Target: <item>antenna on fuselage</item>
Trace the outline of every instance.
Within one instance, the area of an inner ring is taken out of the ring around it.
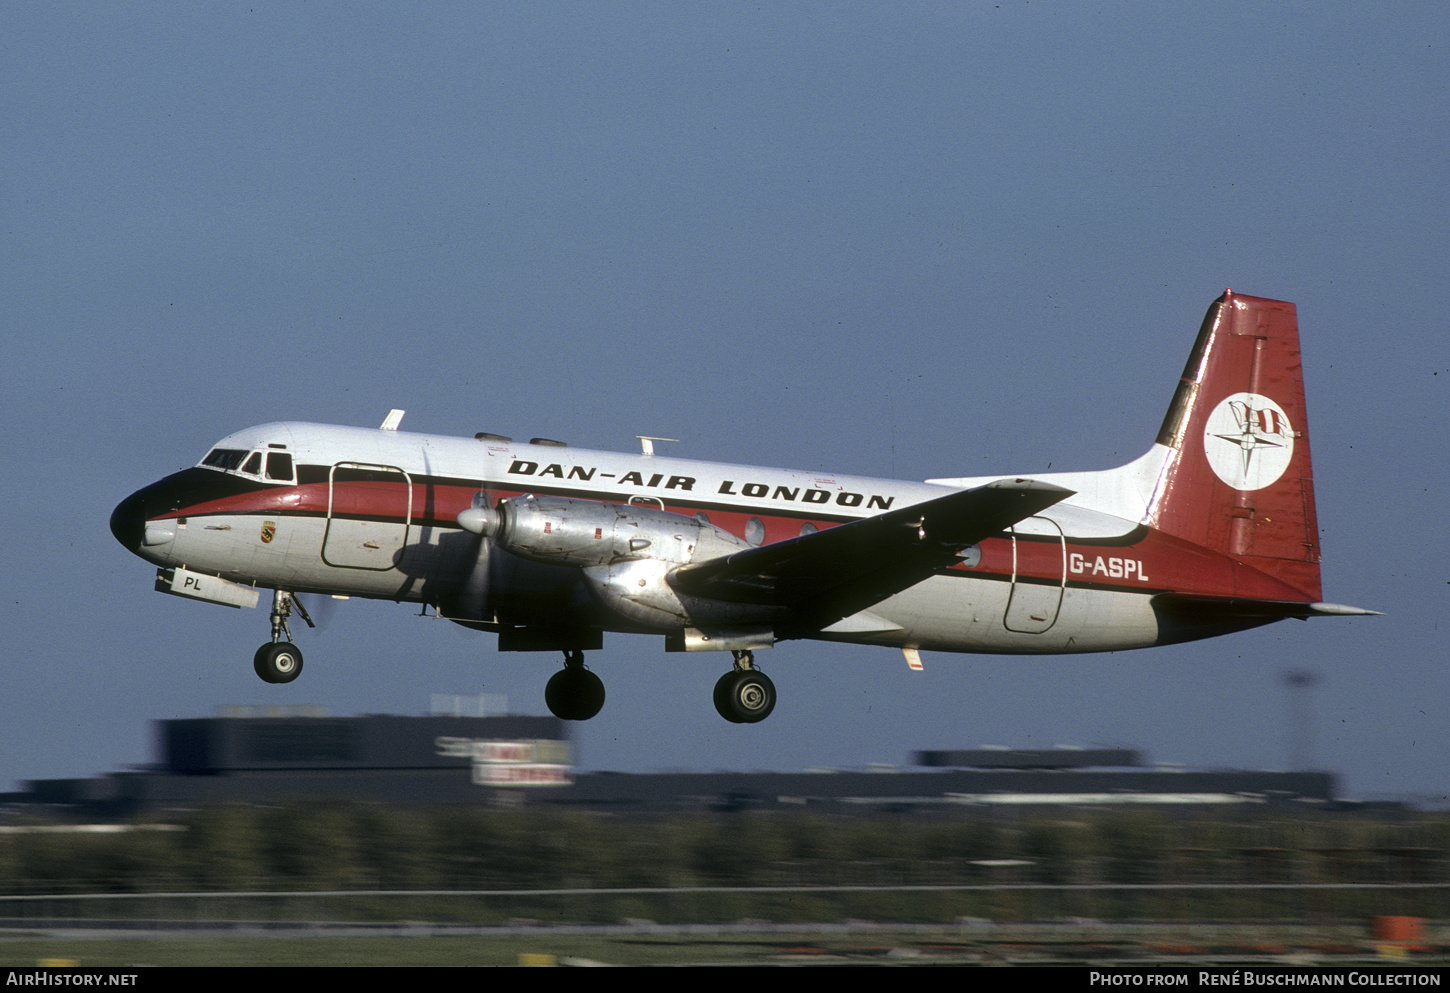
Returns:
[[[680,439],[667,438],[650,436],[636,436],[641,441],[642,449],[642,454],[646,456],[653,456],[655,453],[653,444],[655,441],[672,442],[676,442]]]
[[[385,431],[397,431],[399,425],[405,413],[406,410],[394,408],[389,413],[379,428]]]

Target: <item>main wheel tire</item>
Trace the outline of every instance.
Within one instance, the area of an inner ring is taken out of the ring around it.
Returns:
[[[772,681],[763,673],[756,669],[731,671],[716,684],[715,699],[717,711],[726,719],[734,723],[756,723],[764,720],[773,711],[776,701],[776,692]]]
[[[560,719],[582,721],[590,719],[598,714],[605,701],[605,688],[601,679],[590,670],[571,667],[555,673],[546,684],[545,695],[546,706]]]
[[[279,684],[289,683],[297,678],[303,667],[303,657],[301,651],[293,644],[289,642],[267,643],[260,647],[254,657],[254,670],[261,679],[268,683]]]
[[[589,720],[598,714],[604,705],[606,693],[601,677],[589,670],[580,668],[576,671],[579,713],[575,720]]]
[[[741,723],[740,718],[735,715],[730,703],[730,694],[738,672],[732,669],[721,676],[713,689],[713,701],[715,708],[721,717],[732,723]]]

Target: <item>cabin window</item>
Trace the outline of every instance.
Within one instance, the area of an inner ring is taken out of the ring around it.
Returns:
[[[799,533],[801,537],[816,533],[818,529],[817,526],[810,522],[806,522],[801,525]]]
[[[210,451],[203,461],[202,465],[225,470],[234,470],[238,468],[247,453],[243,450],[223,449],[219,448]]]
[[[242,467],[241,471],[248,474],[256,475],[260,475],[261,471],[261,462],[262,456],[260,452],[253,452]]]
[[[266,466],[266,479],[276,481],[293,482],[293,469],[292,458],[289,453],[273,451],[268,454]]]
[[[765,526],[759,517],[751,517],[747,522],[745,529],[745,537],[748,543],[753,546],[758,546],[762,544],[765,536]]]

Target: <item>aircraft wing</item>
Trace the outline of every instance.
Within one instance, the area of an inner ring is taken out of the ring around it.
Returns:
[[[802,629],[818,630],[907,588],[952,564],[961,550],[1007,528],[1072,495],[1074,491],[1043,482],[1024,479],[1005,479],[810,534],[679,568],[669,575],[669,584],[682,593],[729,602],[788,608]]]

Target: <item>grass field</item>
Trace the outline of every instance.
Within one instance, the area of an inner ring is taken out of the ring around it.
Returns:
[[[879,944],[880,939],[820,943],[820,937],[772,935],[768,942],[735,936],[702,937],[602,936],[541,934],[534,936],[360,937],[277,937],[0,940],[0,966],[34,966],[44,959],[63,959],[81,966],[510,966],[525,964],[685,965],[690,964],[765,964],[790,961],[831,962],[885,960],[920,954],[908,948],[904,952]],[[953,957],[963,962],[961,951]]]
[[[867,926],[800,930],[746,926],[717,931],[659,932],[644,929],[503,929],[494,934],[438,934],[425,924],[374,935],[329,934],[321,928],[310,937],[295,930],[276,935],[135,936],[59,934],[39,939],[17,931],[0,934],[0,967],[33,967],[45,960],[62,960],[82,966],[429,966],[777,964],[1108,964],[1112,963],[1211,964],[1446,964],[1447,958],[1439,948],[1412,952],[1374,947],[1359,930],[1312,928],[1217,928],[1019,925],[1008,928],[887,928]]]

